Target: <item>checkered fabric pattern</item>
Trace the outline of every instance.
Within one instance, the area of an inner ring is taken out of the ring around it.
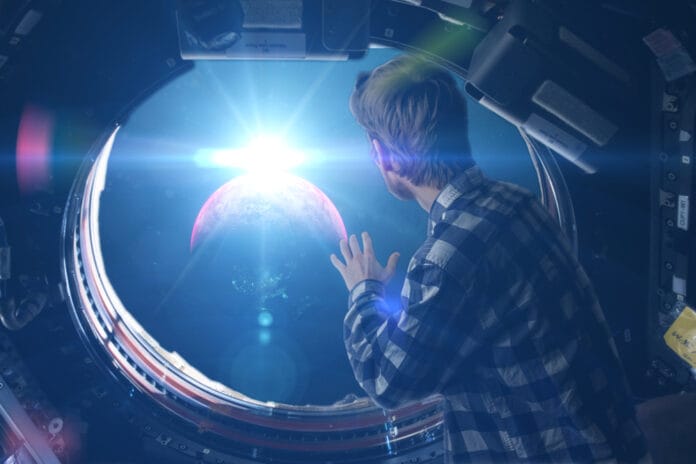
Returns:
[[[554,221],[529,192],[513,185],[490,180],[475,165],[445,187],[431,209],[427,238],[411,260],[402,292],[402,307],[396,314],[387,307],[381,281],[363,280],[350,292],[349,309],[344,322],[345,345],[356,379],[369,396],[380,406],[388,409],[438,393],[442,395],[445,407],[445,443],[447,462],[649,462],[644,439],[638,426],[617,351],[590,282]]]

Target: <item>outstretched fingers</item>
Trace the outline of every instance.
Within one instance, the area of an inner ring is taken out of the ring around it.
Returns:
[[[374,256],[374,250],[372,240],[370,236],[367,232],[362,232],[363,247],[364,253],[365,255],[370,256]]]
[[[349,241],[350,250],[352,254],[353,258],[361,255],[362,254],[359,243],[357,238],[354,234],[350,236]]]
[[[339,243],[340,251],[344,259],[342,260],[335,254],[330,255],[331,262],[341,275],[349,290],[353,288],[355,284],[363,280],[369,279],[373,279],[381,281],[386,284],[392,278],[395,273],[398,261],[400,256],[398,252],[392,253],[383,269],[375,255],[373,243],[370,235],[366,232],[362,232],[362,251],[358,238],[355,234],[351,235],[348,239],[342,239]]]
[[[387,281],[392,278],[395,273],[399,258],[401,253],[395,252],[390,255],[387,264],[385,268],[385,277]]]
[[[347,264],[351,259],[352,259],[353,255],[350,249],[346,240],[342,239],[339,243],[340,250]]]

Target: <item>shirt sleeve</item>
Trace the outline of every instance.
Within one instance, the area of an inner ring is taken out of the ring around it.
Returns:
[[[350,292],[349,309],[344,321],[344,339],[348,357],[357,381],[369,396],[381,407],[391,409],[409,401],[422,399],[443,390],[466,358],[481,344],[487,329],[481,321],[481,303],[471,288],[465,289],[461,283],[438,265],[426,262],[411,265],[404,284],[402,308],[395,314],[391,314],[385,300],[383,283],[373,280],[362,281]]]

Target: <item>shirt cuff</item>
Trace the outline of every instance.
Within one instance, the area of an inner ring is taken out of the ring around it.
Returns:
[[[349,297],[349,307],[352,307],[360,297],[366,294],[375,294],[383,298],[385,291],[385,286],[381,281],[372,279],[366,279],[356,284],[350,292]]]

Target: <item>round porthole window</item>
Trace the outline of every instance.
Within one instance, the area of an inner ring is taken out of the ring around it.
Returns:
[[[391,412],[374,406],[355,382],[344,351],[341,331],[348,293],[328,258],[345,234],[369,230],[383,260],[395,249],[407,257],[425,238],[427,217],[418,206],[391,198],[370,158],[368,142],[349,112],[347,103],[356,74],[394,57],[393,49],[376,49],[363,60],[343,63],[239,62],[202,62],[152,95],[103,138],[103,144],[88,157],[74,185],[64,223],[64,271],[75,322],[85,343],[105,370],[146,407],[149,419],[165,421],[178,432],[180,451],[226,456],[278,462],[306,462],[306,455],[333,462],[378,462],[396,454],[414,453],[430,460],[440,454],[442,413],[438,397],[432,397]],[[507,123],[470,102],[470,136],[475,158],[489,176],[515,182],[535,191],[567,221],[573,221],[551,160],[531,146],[532,161],[518,132]],[[389,287],[390,305],[399,312],[399,294],[407,258]],[[154,434],[163,446],[174,445],[172,435]]]

